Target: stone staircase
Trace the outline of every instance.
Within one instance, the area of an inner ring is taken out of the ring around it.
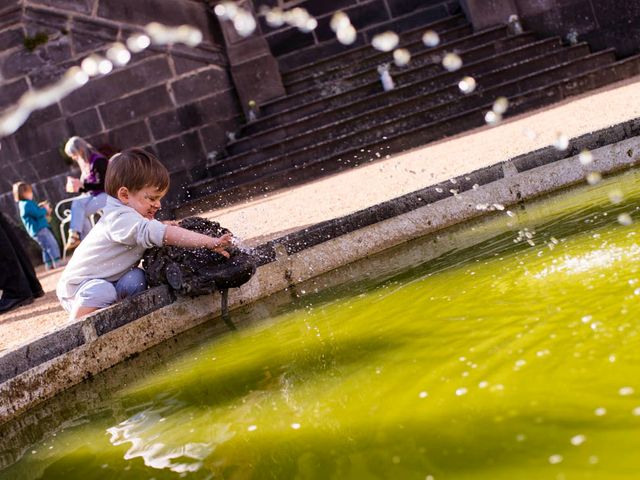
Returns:
[[[391,53],[382,53],[366,45],[315,58],[309,51],[295,52],[280,60],[287,95],[260,107],[260,118],[243,126],[235,139],[227,144],[225,154],[208,167],[204,178],[190,186],[188,193],[190,200],[176,212],[180,215],[218,206],[310,180],[434,141],[484,124],[484,114],[499,96],[508,97],[510,105],[507,115],[525,112],[640,73],[640,56],[618,61],[611,49],[592,53],[585,43],[567,46],[558,38],[540,39],[530,32],[512,36],[505,26],[474,32],[463,16],[456,15],[410,29],[401,34],[401,45],[412,52],[412,61],[405,67],[392,67],[390,71],[397,87],[386,92],[382,89],[376,67],[391,60]],[[463,68],[449,73],[439,63],[445,52],[457,52],[463,60]],[[436,30],[441,38],[440,46],[433,48],[424,47],[421,38],[426,29]],[[466,75],[474,77],[478,85],[474,93],[463,95],[456,84]]]

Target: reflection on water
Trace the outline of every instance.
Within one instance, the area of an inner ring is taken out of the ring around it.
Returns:
[[[640,324],[640,293],[637,174],[631,174],[547,200],[496,212],[466,227],[396,249],[251,306],[234,315],[242,330],[213,337],[214,325],[204,325],[95,377],[0,429],[0,478],[234,478],[300,478],[515,479],[636,479],[640,460],[635,450],[640,441]],[[616,218],[625,211],[637,222],[622,226]]]

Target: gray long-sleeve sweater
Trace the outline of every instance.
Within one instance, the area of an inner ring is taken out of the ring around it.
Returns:
[[[154,246],[162,246],[167,226],[156,220],[150,220],[145,218],[132,208],[122,203],[116,198],[109,196],[100,220],[81,243],[66,267],[57,285],[57,294],[59,298],[69,299],[73,297],[82,283],[92,279],[103,279],[114,283],[139,263],[145,250]]]

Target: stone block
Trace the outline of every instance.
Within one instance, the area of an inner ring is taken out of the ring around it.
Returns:
[[[111,25],[99,21],[83,19],[75,16],[71,21],[70,26],[70,30],[73,32],[80,32],[92,35],[93,36],[101,38],[109,42],[115,41],[118,37],[118,29]]]
[[[71,43],[69,36],[61,36],[57,39],[49,42],[44,46],[44,56],[48,61],[56,63],[67,62],[72,58]]]
[[[242,64],[233,66],[231,70],[232,77],[243,109],[248,110],[248,101],[253,100],[259,105],[273,99],[284,96],[286,92],[283,86],[278,64],[274,57],[270,55],[266,55]]]
[[[295,28],[287,28],[275,32],[266,34],[265,37],[271,51],[273,55],[278,56],[290,53],[304,47],[314,45],[315,43],[313,36],[302,32]]]
[[[22,158],[31,157],[39,153],[49,150],[56,149],[70,136],[67,124],[65,119],[61,118],[53,121],[35,126],[34,125],[24,126],[16,132],[15,136],[18,149]]]
[[[21,95],[25,93],[29,88],[25,78],[21,78],[15,81],[2,84],[0,91],[0,111],[8,107],[13,105],[17,102]]]
[[[31,157],[28,160],[40,180],[43,181],[48,180],[51,176],[69,172],[69,164],[61,157],[60,150],[56,148]]]
[[[223,149],[228,140],[227,134],[230,132],[235,132],[239,126],[239,121],[232,119],[225,121],[219,121],[200,129],[200,134],[205,151],[208,156],[214,153],[220,153]]]
[[[180,75],[199,69],[201,69],[210,65],[206,60],[176,55],[174,54],[172,57],[176,73]]]
[[[168,91],[163,84],[106,104],[99,108],[101,117],[106,128],[110,128],[144,118],[151,114],[173,107]]]
[[[24,19],[25,25],[28,26],[27,31],[27,35],[32,35],[34,31],[41,31],[50,34],[56,34],[67,30],[69,17],[65,14],[42,9],[37,7],[29,6],[25,7]]]
[[[433,0],[429,1],[421,0],[386,0],[387,3],[392,16],[394,17],[407,14],[419,9],[431,6],[442,6],[442,8],[446,8],[446,1],[440,0]]]
[[[89,142],[98,148],[103,147],[107,147],[116,152],[127,148],[144,146],[150,143],[151,139],[147,125],[144,121],[140,121],[107,132],[98,134],[88,138]]]
[[[509,18],[513,14],[518,14],[518,10],[514,0],[461,0],[462,7],[468,19],[473,25],[475,30],[479,30],[498,25],[507,23]]]
[[[110,307],[94,314],[91,318],[98,336],[104,335],[107,333],[125,325],[173,302],[174,297],[166,286],[162,286],[149,289],[139,294],[129,298]]]
[[[25,47],[12,52],[0,58],[0,73],[4,79],[11,79],[28,74],[44,65],[44,60],[34,52],[30,52]]]
[[[196,103],[188,104],[169,111],[154,116],[149,119],[149,123],[153,136],[157,141],[166,138],[171,137],[205,123],[201,108],[200,101]]]
[[[359,4],[356,6],[345,10],[357,31],[376,24],[387,21],[390,19],[384,4],[384,0],[371,0]],[[330,24],[331,15],[318,19],[318,26],[314,33],[319,42],[335,38],[335,34],[330,28]]]
[[[69,125],[69,130],[72,135],[77,135],[83,137],[91,135],[101,131],[103,128],[97,109],[92,108],[67,118]]]
[[[167,57],[161,55],[113,72],[108,76],[91,80],[84,86],[67,97],[61,102],[65,111],[71,113],[80,111],[120,97],[134,91],[160,83],[172,76]]]
[[[0,29],[5,29],[5,28],[14,26],[22,21],[22,11],[19,6],[15,6],[6,10],[0,14]]]
[[[11,192],[13,183],[18,180],[18,176],[15,171],[11,163],[5,164],[0,164],[0,193]]]
[[[14,47],[23,46],[24,36],[21,28],[12,28],[0,32],[0,53]]]
[[[156,144],[156,148],[158,153],[158,157],[171,173],[176,172],[197,164],[205,162],[205,157],[199,137],[197,132],[192,132]]]
[[[168,2],[164,0],[137,0],[133,3],[129,0],[100,0],[97,16],[113,21],[119,21],[130,24],[144,25],[152,21],[175,26],[183,24],[187,24],[197,27],[202,31],[205,41],[212,42],[211,30],[209,26],[211,14],[204,3],[187,0],[175,0]]]
[[[81,13],[89,15],[92,11],[94,5],[97,0],[30,0],[31,3],[55,8],[68,11]]]
[[[171,83],[171,88],[173,91],[176,102],[180,105],[222,90],[228,90],[231,86],[231,82],[227,70],[217,67],[213,67],[206,70],[179,79]]]

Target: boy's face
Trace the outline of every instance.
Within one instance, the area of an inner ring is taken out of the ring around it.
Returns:
[[[125,187],[121,187],[118,191],[118,199],[123,203],[131,207],[147,219],[153,219],[155,215],[161,206],[161,200],[167,192],[165,191],[161,191],[156,187],[150,186],[134,192],[130,191]]]
[[[26,189],[23,194],[24,199],[27,200],[33,200],[33,193],[32,189]]]

